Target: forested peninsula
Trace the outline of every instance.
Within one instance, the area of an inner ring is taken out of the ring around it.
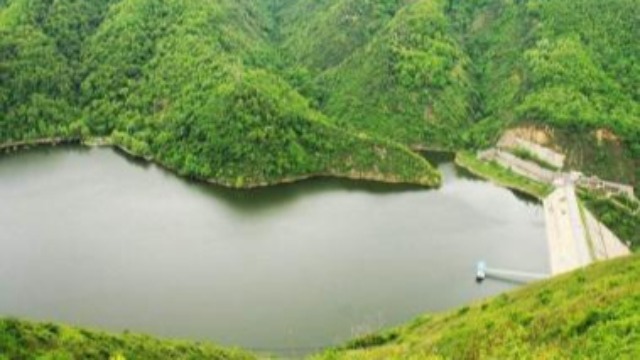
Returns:
[[[315,176],[336,176],[435,186],[441,181],[436,169],[414,151],[420,149],[473,150],[491,146],[507,128],[519,127],[544,129],[569,156],[569,166],[610,179],[638,184],[640,177],[640,41],[640,8],[635,0],[527,0],[368,0],[218,0],[214,1],[100,0],[0,0],[0,143],[6,149],[13,145],[65,140],[85,141],[101,137],[133,154],[153,160],[185,176],[240,188],[272,184]]]

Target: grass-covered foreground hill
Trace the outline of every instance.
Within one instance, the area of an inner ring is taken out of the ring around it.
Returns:
[[[152,159],[187,176],[239,187],[261,185],[319,175],[330,175],[435,185],[440,179],[427,162],[411,153],[408,148],[445,148],[455,150],[489,146],[508,127],[533,126],[550,131],[554,143],[568,153],[571,165],[608,178],[638,184],[640,180],[640,96],[637,85],[640,81],[640,33],[638,0],[519,0],[214,0],[192,1],[166,0],[0,0],[0,148],[30,140],[106,137],[132,153]]]
[[[256,359],[255,355],[236,349],[225,349],[214,345],[179,341],[160,340],[142,335],[132,334],[114,335],[96,331],[75,328],[51,323],[43,324],[30,323],[13,319],[0,320],[0,360],[26,359],[71,360],[118,360],[137,359],[146,360],[183,359],[244,360]]]
[[[443,314],[425,315],[404,326],[351,341],[342,348],[311,356],[315,359],[563,359],[637,359],[640,354],[640,257],[636,256],[600,263],[567,275],[533,284],[515,292],[509,293]],[[237,350],[226,350],[208,344],[167,341],[131,334],[115,335],[52,324],[37,324],[16,320],[0,320],[0,359],[253,359],[254,355]]]

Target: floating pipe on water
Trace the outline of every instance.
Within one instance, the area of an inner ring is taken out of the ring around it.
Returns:
[[[501,269],[488,269],[485,261],[481,261],[477,263],[476,278],[476,283],[482,283],[487,277],[506,278],[512,278],[534,280],[538,280],[548,278],[549,274],[526,272],[509,270]]]

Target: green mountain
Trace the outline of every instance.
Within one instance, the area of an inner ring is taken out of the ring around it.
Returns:
[[[403,7],[384,28],[376,34],[366,46],[360,48],[341,64],[321,75],[321,82],[325,84],[327,96],[322,108],[341,122],[348,123],[357,128],[380,134],[385,134],[395,140],[416,148],[445,148],[452,149],[463,146],[460,140],[462,133],[472,126],[471,103],[473,91],[470,76],[470,60],[460,44],[456,39],[449,20],[444,12],[444,2],[432,1],[417,1]]]
[[[312,176],[326,175],[431,185],[439,184],[439,175],[424,159],[400,145],[384,138],[340,128],[315,109],[276,71],[280,60],[271,42],[272,21],[265,3],[251,1],[212,1],[196,2],[141,0],[81,2],[16,0],[3,3],[0,14],[0,63],[2,68],[0,141],[7,143],[38,138],[86,138],[92,136],[109,136],[116,144],[137,155],[151,158],[185,175],[235,187],[251,187]]]
[[[640,180],[640,93],[636,85],[640,81],[639,8],[635,0],[575,0],[471,0],[320,0],[161,1],[149,0],[1,0],[0,9],[0,145],[47,138],[80,139],[106,137],[129,152],[152,159],[184,175],[236,187],[250,187],[315,176],[339,176],[437,186],[440,176],[427,162],[408,149],[473,149],[490,145],[509,127],[540,128],[568,153],[571,166],[612,179],[638,184]]]
[[[588,0],[568,1],[535,1],[506,2],[484,1],[484,7],[463,6],[453,7],[456,18],[466,34],[463,41],[472,59],[480,104],[476,109],[478,124],[470,131],[474,140],[482,133],[492,135],[487,130],[529,124],[549,129],[555,143],[561,146],[568,155],[569,166],[612,179],[638,184],[640,180],[638,169],[639,150],[640,112],[638,90],[634,85],[640,78],[640,68],[636,60],[640,54],[640,47],[635,39],[640,33],[637,23],[640,9],[634,0],[604,2]],[[599,136],[603,133],[610,133],[610,136]]]
[[[573,273],[533,284],[515,292],[509,293],[443,314],[425,315],[404,326],[353,340],[341,348],[310,357],[317,359],[477,359],[529,359],[593,358],[632,359],[640,356],[640,302],[640,259],[638,255],[603,263],[599,263]],[[251,359],[257,356],[237,350],[226,350],[211,345],[159,340],[135,334],[114,335],[55,324],[38,324],[11,319],[0,320],[0,359]]]
[[[338,124],[385,136],[414,148],[472,149],[491,145],[507,128],[533,128],[544,131],[551,139],[551,145],[560,147],[568,154],[569,166],[612,179],[638,184],[640,149],[640,111],[637,85],[640,75],[638,38],[640,31],[637,22],[640,9],[634,0],[618,0],[604,3],[596,0],[444,1],[349,1],[327,2],[293,1],[280,6],[278,18],[283,24],[279,36],[281,46],[298,78],[310,79],[297,87]]]

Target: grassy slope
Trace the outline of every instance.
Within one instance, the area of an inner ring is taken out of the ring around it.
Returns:
[[[51,359],[60,360],[83,359],[105,359],[114,360],[137,359],[184,359],[243,360],[256,359],[254,355],[241,350],[220,348],[214,345],[180,341],[161,340],[142,335],[132,334],[115,335],[97,331],[81,329],[56,324],[34,323],[12,319],[1,319],[0,324],[0,359]]]
[[[640,276],[640,257],[635,256],[604,263],[600,263],[574,273],[534,284],[516,292],[503,295],[445,314],[422,317],[405,326],[376,335],[372,335],[352,342],[347,348],[330,351],[316,358],[321,359],[471,359],[484,358],[501,359],[604,358],[637,358],[640,353],[640,284],[637,280]]]
[[[509,170],[497,164],[479,160],[475,155],[465,152],[461,152],[456,155],[455,163],[468,170],[477,176],[493,181],[499,185],[527,193],[541,200],[550,194],[553,190],[552,186],[534,181],[520,175],[516,174]]]

